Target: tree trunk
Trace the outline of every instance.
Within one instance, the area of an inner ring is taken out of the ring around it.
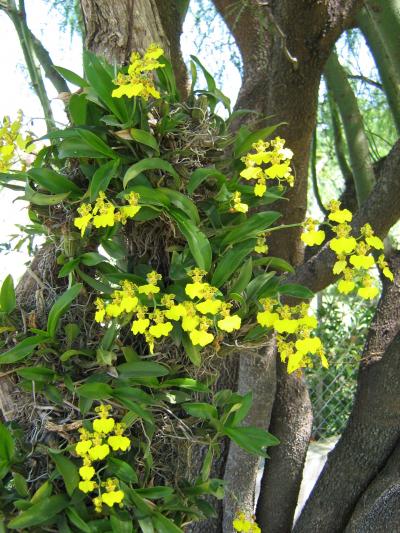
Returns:
[[[397,531],[400,523],[400,442],[398,442],[396,447],[385,466],[368,487],[358,502],[350,521],[345,530],[345,533],[385,533]]]
[[[269,427],[271,410],[274,399],[276,385],[275,368],[276,354],[274,338],[271,338],[268,347],[262,350],[253,350],[243,349],[240,356],[238,391],[241,395],[251,391],[253,396],[253,402],[251,410],[245,420],[245,424],[260,427]],[[254,509],[256,480],[260,465],[260,457],[252,456],[231,442],[229,448],[229,453],[225,468],[225,496],[223,504],[223,523],[222,532],[231,533],[232,529],[232,522],[237,512],[242,511],[251,515]]]
[[[400,293],[400,252],[392,258],[391,265],[396,274],[394,283],[384,283],[384,290],[375,315],[363,353],[358,382],[358,387],[352,413],[343,435],[333,451],[329,454],[327,462],[307,503],[294,528],[294,533],[322,532],[342,532],[349,521],[359,499],[378,473],[382,469],[397,443],[400,436],[400,382],[399,378],[400,366],[400,308],[398,304]]]
[[[307,387],[303,376],[295,374],[287,375],[286,365],[278,362],[278,389],[273,408],[272,421],[270,431],[280,440],[280,444],[269,451],[270,458],[265,461],[264,473],[262,478],[260,495],[257,507],[257,521],[262,530],[271,533],[290,533],[302,478],[302,473],[312,427],[312,409]]]
[[[143,53],[150,44],[155,42],[162,45],[167,56],[171,58],[177,81],[177,85],[184,97],[187,92],[187,74],[180,47],[180,37],[182,30],[182,26],[188,3],[183,2],[159,0],[108,0],[81,0],[81,5],[86,32],[86,48],[100,56],[104,57],[110,62],[116,64],[127,64],[133,50]]]

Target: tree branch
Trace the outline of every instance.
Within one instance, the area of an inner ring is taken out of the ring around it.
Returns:
[[[393,33],[392,23],[396,28],[400,28],[400,12],[392,13],[392,21],[390,22],[386,12],[384,18],[379,15],[379,11],[385,11],[391,2],[390,0],[381,1],[377,14],[374,9],[369,8],[362,9],[358,14],[356,19],[370,49],[377,67],[388,102],[398,132],[400,135],[400,72],[399,68],[400,62],[399,51],[394,52],[385,45],[393,39],[393,35],[396,35],[399,31]],[[392,58],[394,53],[397,59]],[[394,40],[397,47],[397,43],[395,38]]]
[[[325,79],[329,90],[338,106],[342,120],[348,146],[353,176],[355,184],[358,204],[362,205],[373,185],[374,181],[374,176],[371,158],[370,159],[368,140],[364,128],[362,116],[359,110],[357,100],[347,78],[347,74],[339,61],[335,52],[333,50],[326,64],[324,72]]]
[[[390,260],[390,265],[395,275],[394,283],[384,281],[384,289],[363,352],[355,401],[351,416],[339,442],[329,455],[328,460],[314,489],[294,528],[294,533],[308,533],[312,531],[328,531],[332,533],[343,532],[359,499],[385,463],[395,447],[400,435],[400,404],[398,400],[400,393],[400,381],[398,377],[400,372],[400,307],[398,303],[400,295],[400,253],[397,252]]]
[[[394,146],[383,163],[381,169],[381,174],[369,196],[355,217],[352,226],[354,234],[358,234],[361,227],[366,223],[370,223],[378,237],[384,238],[390,229],[400,219],[400,139]],[[336,257],[329,247],[329,243],[326,243],[319,253],[312,257],[305,263],[297,268],[295,273],[287,278],[288,282],[301,283],[315,292],[322,290],[335,281],[336,277],[332,274],[332,270]]]
[[[46,76],[51,82],[55,88],[58,93],[69,93],[70,91],[68,86],[65,80],[57,71],[54,67],[54,63],[52,61],[49,53],[43,45],[41,41],[35,36],[29,28],[28,29],[30,39],[32,43],[35,55],[40,64],[44,71]]]
[[[313,134],[311,150],[311,160],[310,169],[314,196],[317,202],[318,206],[322,213],[326,216],[329,213],[323,204],[319,190],[316,164],[317,162],[317,128],[315,128]]]
[[[44,117],[46,121],[47,129],[50,130],[55,127],[55,124],[49,98],[48,98],[44,83],[40,69],[36,64],[33,46],[31,39],[30,31],[28,27],[26,18],[25,5],[23,0],[19,0],[19,9],[16,5],[15,0],[8,0],[5,8],[2,2],[0,9],[6,12],[13,23],[18,36],[28,71],[32,86],[40,102],[43,109]]]

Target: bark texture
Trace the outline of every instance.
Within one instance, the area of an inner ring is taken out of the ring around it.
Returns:
[[[312,428],[312,409],[307,387],[303,376],[295,374],[288,375],[285,364],[278,363],[278,382],[270,429],[271,433],[281,440],[279,446],[270,449],[269,454],[271,458],[266,460],[263,476],[261,482],[261,489],[257,507],[257,521],[262,531],[267,531],[271,533],[281,533],[290,532],[297,503],[305,458]],[[277,483],[277,480],[285,480],[281,483]]]
[[[86,48],[101,56],[105,57],[109,62],[117,64],[127,64],[133,50],[143,53],[150,44],[154,42],[162,45],[167,55],[171,59],[176,76],[178,87],[184,97],[187,92],[187,75],[180,48],[180,36],[182,32],[182,25],[186,9],[183,2],[159,0],[100,0],[81,0],[81,5],[86,32]]]
[[[251,410],[245,420],[245,425],[250,425],[262,427],[269,427],[271,410],[274,399],[276,386],[275,367],[276,355],[274,338],[270,342],[265,350],[260,351],[244,349],[240,354],[238,393],[243,394],[251,391],[253,395],[253,402]],[[231,441],[229,448],[229,453],[225,468],[224,480],[226,484],[226,491],[223,503],[224,510],[222,532],[231,533],[232,529],[232,522],[237,511],[242,511],[252,514],[254,505],[256,479],[260,464],[260,457],[252,456]]]
[[[391,262],[392,269],[396,272],[394,283],[385,283],[384,290],[376,312],[363,353],[354,406],[347,426],[339,442],[329,456],[326,464],[309,499],[294,528],[294,533],[325,532],[339,533],[344,530],[360,497],[384,466],[399,440],[400,432],[400,381],[398,377],[400,370],[400,307],[398,303],[400,295],[400,253],[396,253]]]
[[[86,32],[86,47],[97,54],[102,56],[112,63],[123,64],[129,61],[130,54],[134,49],[142,53],[146,50],[147,46],[153,42],[158,42],[164,46],[168,55],[169,48],[166,36],[164,32],[158,12],[155,0],[115,0],[111,3],[107,0],[81,0],[81,4]]]
[[[391,455],[386,465],[369,486],[360,499],[345,530],[345,533],[381,533],[396,532],[400,523],[400,443],[398,443],[394,451]]]

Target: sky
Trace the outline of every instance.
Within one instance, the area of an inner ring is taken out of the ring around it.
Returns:
[[[0,117],[7,115],[15,119],[20,108],[24,113],[24,121],[27,130],[33,131],[37,137],[47,133],[43,119],[43,111],[37,98],[30,88],[24,61],[18,38],[11,21],[4,12],[0,12],[0,32],[2,43],[0,47],[0,61],[2,72],[2,82],[0,88]],[[30,0],[26,2],[28,22],[33,33],[41,39],[44,45],[50,52],[54,63],[72,69],[81,69],[81,53],[82,47],[79,37],[75,36],[71,39],[69,35],[61,33],[59,29],[61,18],[54,10],[49,13],[49,8],[42,0]],[[26,202],[17,200],[18,194],[7,189],[0,189],[0,243],[10,242],[10,235],[16,234],[20,235],[20,230],[14,225],[28,222]],[[28,259],[26,249],[19,252],[2,253],[0,257],[0,282],[11,272],[15,282],[26,270],[25,264]],[[57,99],[57,93],[49,82],[47,86],[55,117],[62,124],[66,124],[66,118],[61,101]]]

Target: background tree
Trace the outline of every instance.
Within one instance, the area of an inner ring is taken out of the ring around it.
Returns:
[[[215,5],[229,28],[240,51],[243,63],[243,81],[236,107],[250,109],[283,124],[279,131],[295,154],[296,183],[286,202],[279,205],[286,223],[297,223],[304,219],[307,207],[308,174],[313,133],[316,123],[319,84],[323,73],[327,82],[333,119],[339,127],[337,107],[345,134],[349,163],[345,168],[346,154],[341,160],[350,190],[356,191],[350,201],[359,208],[353,224],[355,232],[368,221],[378,236],[384,237],[400,217],[400,183],[399,179],[400,143],[396,142],[383,162],[373,164],[362,118],[345,73],[333,51],[335,43],[343,32],[358,25],[364,34],[376,62],[394,122],[398,128],[399,85],[396,80],[399,48],[394,29],[399,22],[399,6],[395,0],[385,0],[380,3],[338,0],[315,3],[283,1],[271,2],[215,0]],[[399,384],[398,375],[399,349],[398,278],[394,284],[384,289],[363,353],[354,408],[345,432],[332,454],[293,531],[382,531],[395,530],[399,496],[389,467],[397,458],[400,425],[396,395]],[[225,372],[236,377],[239,390],[254,390],[254,403],[247,420],[249,424],[265,425],[282,443],[271,451],[265,467],[257,509],[257,517],[263,530],[279,533],[291,530],[312,422],[311,407],[305,380],[297,375],[288,375],[272,349],[263,354],[245,353],[233,355]],[[182,94],[186,92],[186,77],[179,42],[188,2],[155,0],[149,2],[81,0],[87,48],[117,63],[126,63],[132,49],[142,50],[152,41],[163,43],[171,57]],[[258,462],[232,445],[223,463],[215,467],[226,476],[227,494],[217,522],[194,525],[193,531],[231,531],[232,517],[238,508],[251,508]],[[297,267],[289,281],[301,283],[317,293],[335,281],[332,272],[334,257],[327,244],[304,262],[299,229],[295,227],[269,242],[270,254],[287,260]],[[53,255],[47,248],[39,252],[30,270],[42,269],[40,278],[56,269]],[[38,283],[29,274],[21,282],[18,293],[21,307],[26,305]],[[391,259],[394,270],[398,272],[398,259],[395,253]],[[337,154],[342,154],[339,137],[335,134]],[[228,380],[221,369],[220,385]]]

